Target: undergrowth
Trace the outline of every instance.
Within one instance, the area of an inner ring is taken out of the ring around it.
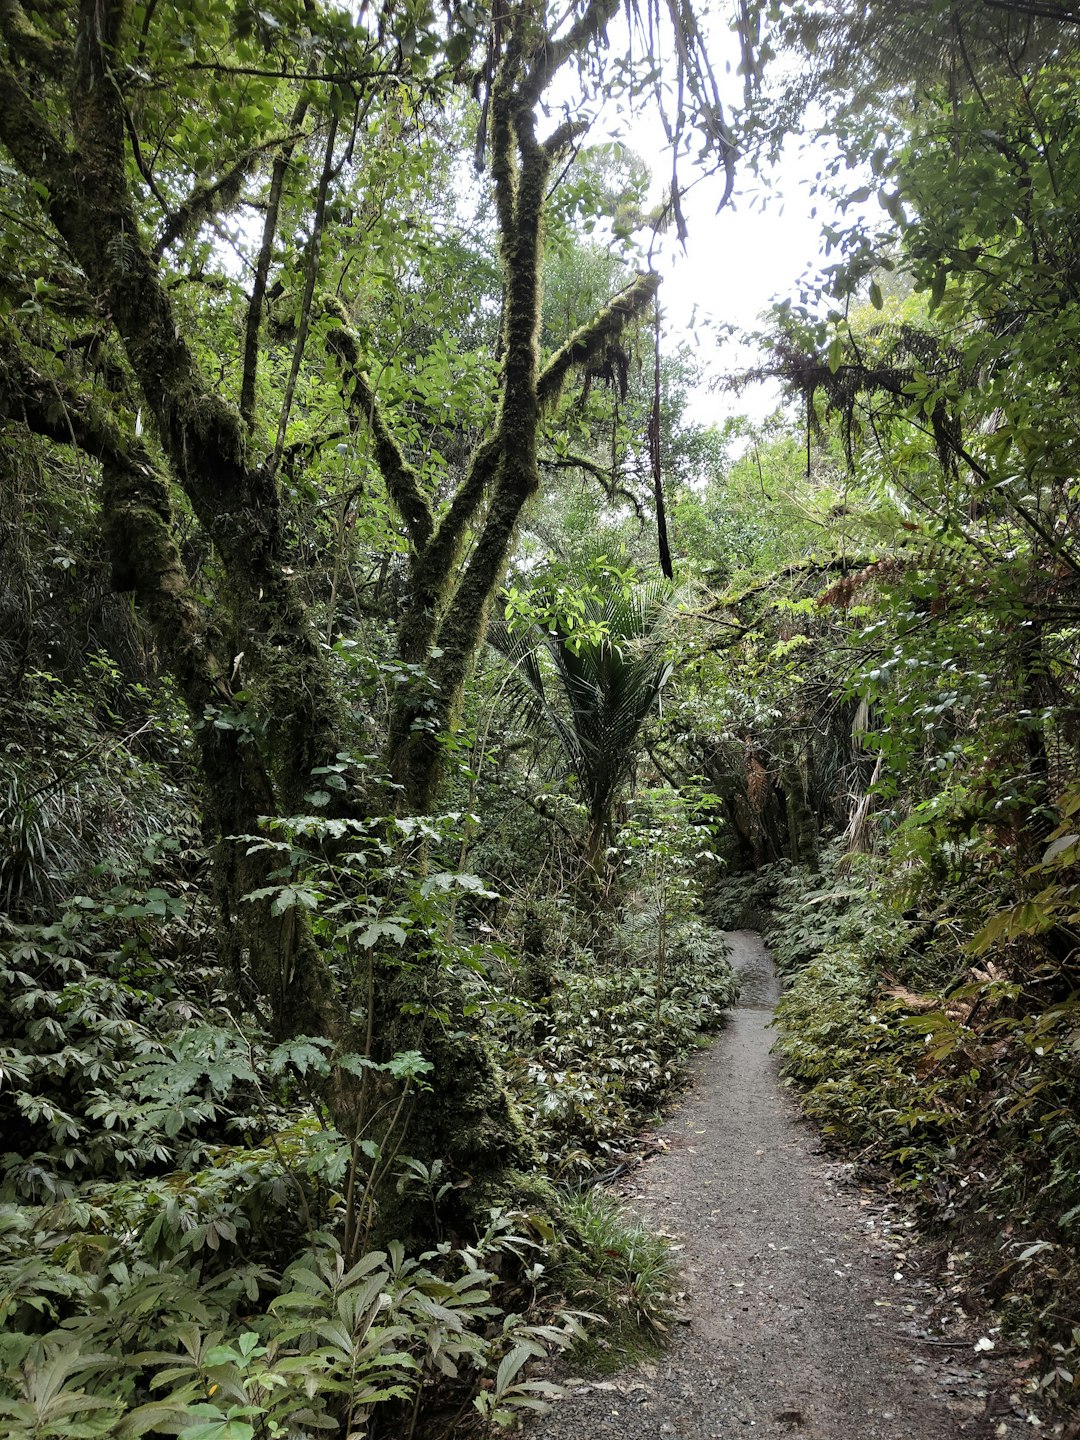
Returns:
[[[410,1155],[406,1117],[432,1066],[412,1049],[380,1062],[316,1034],[276,1038],[215,923],[219,901],[192,788],[192,744],[171,689],[147,671],[121,669],[104,650],[57,673],[27,669],[0,768],[0,1377],[0,1431],[7,1440],[87,1440],[180,1434],[188,1440],[390,1440],[493,1433],[552,1400],[551,1355],[573,1345],[576,1364],[642,1353],[662,1341],[672,1281],[671,1253],[594,1189],[577,1190],[631,1153],[637,1135],[683,1081],[686,1059],[719,1024],[737,989],[720,936],[691,912],[698,895],[689,883],[671,900],[679,857],[668,847],[662,904],[634,872],[594,926],[579,896],[536,899],[557,922],[542,928],[543,963],[531,965],[510,925],[504,947],[489,925],[502,904],[486,879],[465,871],[457,815],[356,822],[349,849],[325,808],[346,756],[307,799],[315,811],[248,838],[281,854],[271,903],[304,910],[360,1017],[373,944],[407,959],[425,945],[467,993],[466,1023],[484,1033],[547,1174],[495,1211],[452,1209],[471,1181],[437,1154]],[[399,1103],[383,1132],[341,1133],[326,1101],[333,1071],[377,1076]],[[431,1221],[426,1249],[382,1235],[380,1217],[418,1194]]]
[[[594,1190],[556,1202],[553,1213],[497,1211],[473,1238],[459,1235],[412,1257],[396,1241],[378,1249],[348,1248],[349,1176],[357,1152],[329,1121],[316,1092],[327,1059],[317,1040],[274,1043],[254,1017],[228,1008],[213,965],[199,968],[200,922],[177,871],[160,872],[156,842],[127,882],[99,875],[96,896],[75,896],[49,925],[4,923],[0,981],[8,1021],[0,1061],[4,1153],[0,1160],[0,1420],[10,1440],[63,1440],[179,1433],[191,1440],[257,1440],[318,1435],[421,1436],[432,1423],[504,1428],[558,1393],[532,1366],[569,1344],[590,1360],[645,1352],[662,1338],[671,1273],[669,1252]],[[552,1173],[565,1178],[594,1174],[625,1155],[637,1132],[680,1082],[685,1060],[720,1021],[736,990],[721,939],[695,920],[673,926],[663,975],[647,965],[653,938],[641,923],[624,924],[602,960],[585,948],[565,952],[545,994],[509,996],[491,979],[498,957],[473,975],[474,1011],[503,1056],[507,1079]],[[436,1208],[449,1183],[438,1167],[399,1155],[399,1187],[425,1183]]]
[[[599,1369],[620,1368],[657,1352],[664,1345],[673,1310],[673,1295],[677,1276],[674,1254],[668,1242],[622,1210],[620,1206],[598,1186],[574,1192],[566,1203],[566,1216],[575,1233],[582,1271],[578,1284],[580,1301],[599,1311],[606,1323],[601,1327],[589,1326],[574,1346],[574,1355]],[[571,1280],[570,1294],[576,1289]]]
[[[943,1227],[955,1249],[972,1249],[984,1298],[1003,1307],[1005,1324],[1036,1336],[1050,1362],[1044,1383],[1073,1387],[1080,1337],[1074,1302],[1080,1271],[1080,1079],[1077,1064],[1080,1005],[1066,975],[1046,948],[1025,937],[991,958],[979,953],[963,887],[952,898],[918,893],[919,873],[911,867],[897,879],[884,858],[842,856],[828,852],[820,874],[794,869],[781,884],[768,929],[774,956],[788,980],[777,1010],[778,1046],[788,1080],[800,1088],[804,1107],[825,1134],[866,1166],[879,1167],[916,1200],[929,1224]]]
[[[687,1060],[720,1025],[738,993],[738,980],[725,958],[729,949],[719,934],[696,919],[674,926],[663,977],[647,962],[653,941],[647,927],[627,926],[607,956],[585,947],[570,947],[546,978],[544,994],[516,994],[508,1002],[500,984],[478,987],[478,1001],[499,1047],[506,1079],[538,1143],[546,1169],[559,1178],[573,1181],[622,1161],[640,1131],[682,1084]]]

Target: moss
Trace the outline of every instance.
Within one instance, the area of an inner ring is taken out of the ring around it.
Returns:
[[[412,1104],[404,1135],[387,1135],[382,1140],[405,1154],[441,1161],[451,1188],[439,1205],[440,1224],[446,1231],[469,1235],[495,1207],[516,1208],[523,1194],[523,1178],[538,1169],[538,1154],[523,1120],[506,1089],[501,1072],[486,1040],[472,1029],[453,976],[433,974],[429,964],[385,972],[378,987],[378,1054],[386,1060],[397,1051],[417,1049],[434,1065],[432,1088],[418,1092]],[[430,1240],[431,1202],[427,1197],[398,1193],[391,1179],[379,1194],[379,1230],[421,1240]]]
[[[369,376],[362,366],[360,346],[348,323],[343,308],[333,297],[327,297],[323,304],[342,324],[331,331],[327,343],[330,350],[348,370],[353,383],[352,406],[369,429],[374,443],[374,455],[391,499],[402,518],[411,543],[416,551],[423,552],[432,535],[433,521],[430,505],[421,491],[419,474],[408,461],[384,418]]]
[[[817,819],[809,803],[809,768],[812,763],[812,751],[808,748],[796,762],[789,762],[782,771],[781,780],[786,802],[789,837],[789,852],[792,862],[806,864],[815,872],[819,867],[820,861]]]

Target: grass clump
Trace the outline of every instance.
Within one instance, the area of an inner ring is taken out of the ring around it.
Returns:
[[[664,1345],[675,1306],[678,1272],[672,1245],[666,1238],[653,1232],[600,1188],[595,1187],[571,1193],[562,1211],[567,1224],[575,1233],[580,1270],[571,1283],[574,1306],[595,1313],[604,1323],[603,1329],[590,1326],[586,1336],[576,1342],[573,1352],[578,1359],[601,1371],[614,1370],[657,1353]]]

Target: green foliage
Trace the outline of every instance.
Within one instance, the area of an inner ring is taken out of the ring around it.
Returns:
[[[723,876],[722,880],[706,901],[705,912],[710,923],[720,930],[733,930],[747,928],[760,930],[764,928],[786,868],[782,865],[770,865],[755,870]],[[782,936],[773,934],[772,943],[782,942]]]
[[[971,900],[963,884],[900,920],[889,892],[911,905],[911,882],[899,891],[884,878],[888,861],[863,857],[856,873],[838,873],[836,851],[819,877],[796,871],[783,883],[770,930],[790,978],[777,1012],[785,1074],[802,1089],[806,1112],[864,1165],[886,1167],[936,1221],[981,1234],[994,1255],[981,1262],[981,1281],[1017,1326],[1035,1326],[1047,1344],[1069,1338],[1059,1296],[1077,1273],[1075,1255],[1080,1219],[1080,1133],[1074,1120],[1078,1095],[1075,1040],[1080,1009],[1074,991],[1060,989],[1058,967],[1021,949],[974,966],[955,913]]]
[[[1036,28],[1002,70],[995,29],[913,108],[892,80],[846,110],[843,139],[867,159],[879,218],[832,225],[822,288],[778,307],[768,363],[799,401],[798,417],[704,428],[685,421],[696,364],[685,346],[659,356],[659,438],[680,576],[679,602],[652,581],[649,342],[634,331],[654,292],[624,269],[639,234],[659,232],[641,164],[615,145],[562,169],[573,125],[548,150],[524,68],[599,57],[597,11],[571,5],[553,45],[542,6],[491,12],[198,3],[120,8],[113,38],[70,7],[14,7],[0,31],[3,222],[0,232],[0,458],[0,680],[9,722],[0,759],[0,1127],[2,1420],[14,1436],[181,1433],[208,1440],[405,1428],[432,1392],[500,1427],[550,1398],[529,1365],[577,1331],[534,1310],[557,1242],[543,1217],[483,1216],[535,1139],[552,1174],[576,1180],[619,1164],[735,996],[722,939],[700,914],[735,925],[773,897],[783,1063],[828,1135],[891,1172],[930,1212],[998,1236],[1001,1276],[1063,1347],[1080,1221],[1077,966],[1077,392],[1080,159],[1076,48]],[[589,1194],[568,1211],[604,1302],[641,1334],[662,1328],[667,1259]],[[698,123],[728,172],[732,154],[696,26],[683,19],[675,151]],[[805,16],[797,5],[787,20],[831,54],[831,83],[882,79],[876,50],[839,64],[836,38],[880,19],[889,57],[909,14]],[[493,597],[507,572],[502,654],[471,675]],[[412,1258],[388,1232],[407,1213],[438,1245]],[[461,181],[461,156],[474,146],[494,177],[490,193]],[[747,83],[769,50],[743,18]],[[580,359],[534,375],[573,335]],[[454,795],[439,814],[431,790],[441,764]],[[68,156],[96,178],[89,204]],[[666,205],[682,233],[678,182]]]
[[[775,894],[767,932],[774,959],[782,973],[796,972],[821,953],[836,954],[854,948],[877,957],[885,969],[903,947],[907,930],[881,895],[881,863],[872,857],[857,857],[856,865],[843,864],[843,847],[834,847],[820,879],[801,869],[786,870],[775,882]]]
[[[608,1323],[604,1330],[588,1335],[585,1352],[602,1366],[622,1367],[629,1356],[648,1354],[660,1347],[671,1319],[678,1271],[671,1245],[621,1209],[617,1202],[597,1186],[575,1192],[566,1204],[567,1219],[579,1238],[581,1262],[584,1269],[585,1297],[590,1308],[596,1310]]]
[[[737,993],[737,981],[725,959],[727,948],[721,936],[691,919],[671,927],[666,972],[659,983],[655,963],[656,931],[651,926],[629,921],[616,938],[616,952],[602,961],[592,950],[573,949],[553,968],[545,995],[528,997],[518,994],[506,1005],[487,990],[479,1001],[500,1044],[507,1080],[549,1167],[556,1175],[573,1177],[604,1169],[624,1156],[644,1122],[653,1116],[683,1081],[685,1063],[708,1033],[718,1030]]]
[[[117,879],[147,879],[163,844],[192,856],[200,847],[182,788],[188,779],[187,748],[169,688],[128,679],[113,656],[100,649],[83,658],[81,674],[71,680],[37,669],[23,677],[0,762],[0,903],[10,918],[22,920],[69,900],[77,887],[93,888],[105,867]],[[154,738],[141,745],[138,738],[151,732]]]
[[[493,631],[493,641],[512,665],[527,694],[526,722],[544,724],[549,729],[588,814],[586,861],[598,873],[602,865],[601,849],[615,797],[630,775],[640,744],[639,735],[671,674],[672,664],[662,655],[664,621],[672,593],[664,581],[643,583],[601,559],[585,576],[585,585],[539,587],[529,598],[510,590],[507,627]]]
[[[172,899],[163,891],[139,904],[129,902],[105,907],[130,919],[128,925],[110,927],[90,900],[51,926],[9,927],[3,938],[0,987],[8,1020],[0,1060],[5,1078],[1,1102],[7,1150],[1,1161],[4,1194],[29,1198],[62,1198],[88,1177],[137,1173],[149,1166],[197,1160],[201,1149],[195,1137],[211,1121],[243,1123],[226,1100],[239,1080],[253,1081],[248,1046],[229,1028],[191,1025],[204,1017],[177,984],[175,972],[154,960],[146,947],[154,942],[150,924],[133,931],[130,921],[167,913]]]
[[[560,1392],[524,1374],[527,1362],[571,1343],[582,1334],[576,1318],[562,1313],[553,1323],[532,1323],[497,1304],[498,1270],[504,1259],[540,1249],[524,1217],[496,1214],[475,1244],[407,1258],[399,1245],[365,1255],[350,1268],[326,1237],[312,1237],[309,1251],[278,1275],[239,1265],[209,1285],[182,1256],[165,1266],[137,1260],[124,1236],[107,1233],[124,1215],[106,1204],[73,1212],[68,1221],[101,1227],[65,1241],[63,1252],[48,1260],[36,1246],[48,1235],[49,1216],[6,1211],[6,1331],[3,1343],[0,1408],[13,1439],[178,1433],[195,1440],[257,1440],[289,1432],[366,1434],[376,1407],[412,1405],[420,1386],[434,1381],[477,1394],[482,1410],[503,1425]],[[59,1328],[24,1334],[15,1328],[19,1290],[26,1315],[39,1308],[55,1322],[61,1297],[67,1314]],[[22,1242],[22,1271],[12,1276]],[[90,1252],[92,1266],[71,1263]]]

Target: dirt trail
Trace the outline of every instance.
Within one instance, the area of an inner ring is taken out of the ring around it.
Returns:
[[[921,1338],[932,1293],[912,1272],[902,1217],[853,1185],[825,1156],[778,1081],[769,1024],[778,989],[771,962],[759,935],[732,932],[732,963],[745,975],[742,1003],[718,1041],[698,1062],[693,1089],[659,1134],[670,1148],[632,1174],[623,1192],[633,1208],[681,1244],[687,1296],[675,1343],[663,1358],[600,1381],[575,1381],[572,1395],[529,1429],[530,1440],[587,1440],[616,1434],[623,1440],[716,1440],[747,1436],[797,1436],[812,1440],[940,1440],[954,1436],[1016,1436],[1033,1433],[1010,1403],[995,1400],[995,1361],[977,1355],[970,1342],[938,1347]]]

